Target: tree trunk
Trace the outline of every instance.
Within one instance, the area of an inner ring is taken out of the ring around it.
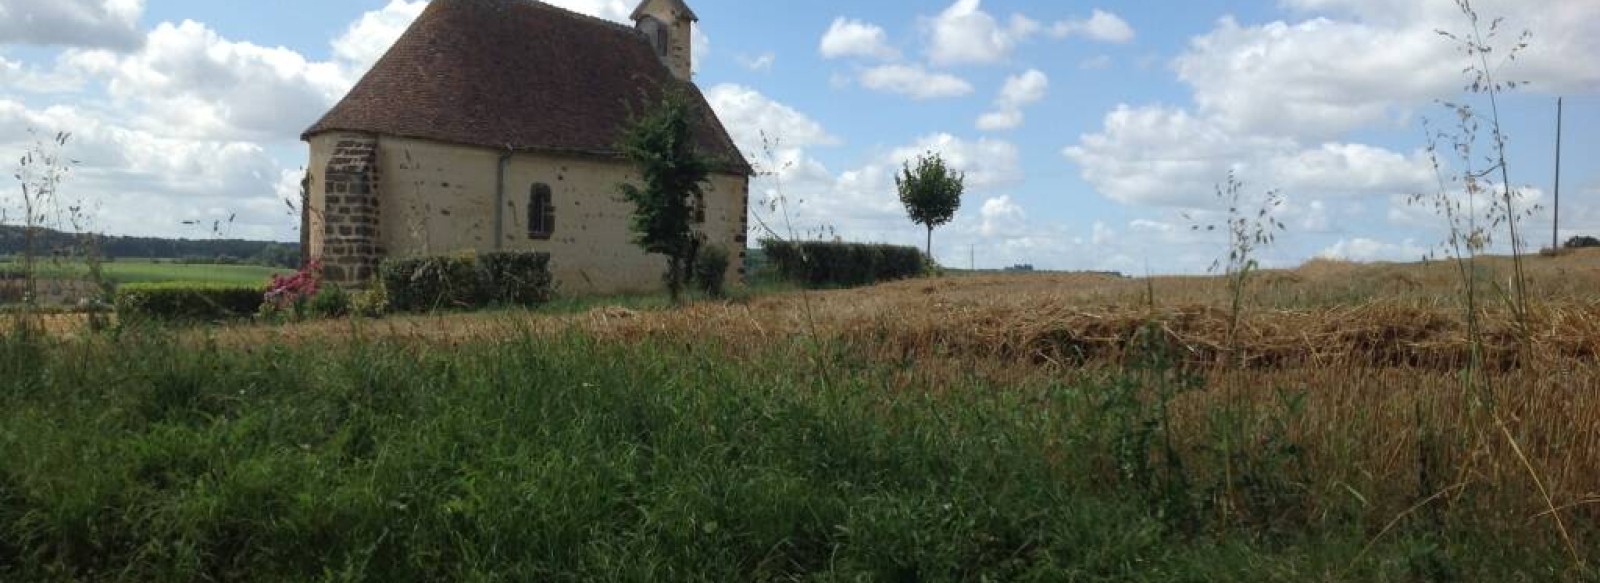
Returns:
[[[684,270],[682,266],[683,262],[681,258],[674,256],[669,256],[668,267],[667,273],[665,279],[668,287],[670,302],[675,306],[680,303],[681,293],[683,286],[683,276]]]
[[[933,257],[931,253],[931,240],[933,229],[931,225],[927,227],[927,235],[926,254],[930,261],[931,261]]]

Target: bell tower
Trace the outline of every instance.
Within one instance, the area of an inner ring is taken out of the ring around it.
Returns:
[[[692,27],[699,19],[683,0],[643,0],[632,14],[632,19],[636,24],[636,29],[645,35],[657,55],[675,76],[681,80],[692,81]]]

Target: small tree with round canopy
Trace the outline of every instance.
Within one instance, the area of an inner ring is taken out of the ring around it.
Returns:
[[[931,242],[933,230],[951,221],[959,208],[964,190],[965,174],[949,168],[942,156],[936,153],[917,156],[915,167],[910,161],[906,162],[896,180],[900,200],[905,207],[911,220],[927,229],[927,254],[931,259]]]

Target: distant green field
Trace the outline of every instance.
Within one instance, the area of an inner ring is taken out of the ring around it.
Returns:
[[[149,260],[120,260],[103,265],[106,278],[115,283],[154,282],[195,282],[241,284],[266,283],[274,273],[290,273],[291,269],[246,265],[188,264],[159,263]],[[40,264],[40,276],[45,279],[59,279],[84,278],[88,269],[81,263],[56,263],[45,261]],[[21,267],[13,262],[0,262],[0,271],[17,271]]]

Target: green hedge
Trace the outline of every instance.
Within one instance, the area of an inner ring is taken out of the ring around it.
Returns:
[[[536,306],[550,301],[554,294],[554,281],[549,269],[550,254],[542,253],[495,252],[478,255],[478,266],[488,298],[492,303],[516,306]]]
[[[470,256],[453,256],[449,257],[424,257],[387,259],[380,265],[379,274],[390,301],[390,307],[397,311],[419,311],[449,308],[475,307],[483,304],[481,283],[478,279],[475,259]]]
[[[726,295],[725,283],[727,270],[731,262],[728,251],[720,245],[710,245],[700,250],[693,266],[692,275],[697,288],[711,297],[720,298]]]
[[[257,285],[217,284],[172,282],[168,283],[131,283],[122,285],[115,291],[114,304],[119,317],[133,320],[144,319],[182,321],[216,321],[249,317],[256,313],[263,301],[265,287]]]
[[[767,239],[761,242],[766,258],[779,275],[788,280],[811,286],[856,286],[920,276],[925,272],[927,264],[921,251],[913,247],[873,244],[809,241],[796,243]]]
[[[497,252],[480,255],[465,255],[388,259],[380,267],[380,275],[391,308],[397,311],[423,311],[441,309],[471,309],[494,305],[534,306],[548,301],[553,296],[554,282],[548,268],[549,255],[544,253]]]

